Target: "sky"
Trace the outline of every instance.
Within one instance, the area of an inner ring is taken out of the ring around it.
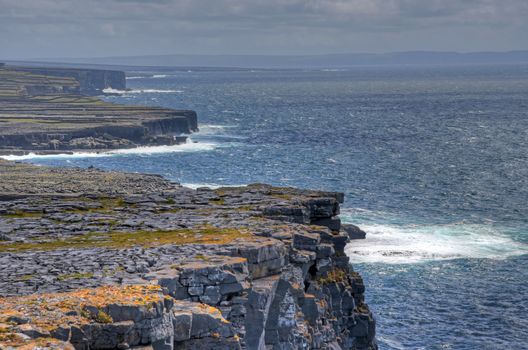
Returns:
[[[421,50],[434,51],[503,51],[528,49],[528,0],[115,0],[0,0],[0,59],[26,59],[64,57],[103,57],[171,54],[251,54],[296,55],[342,53],[372,53]]]

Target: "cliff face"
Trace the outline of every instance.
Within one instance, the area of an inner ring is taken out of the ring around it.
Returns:
[[[24,347],[46,343],[52,348],[99,349],[122,349],[148,346],[153,349],[375,349],[375,322],[364,300],[364,286],[360,276],[354,272],[343,250],[350,237],[342,230],[338,216],[343,194],[254,185],[242,188],[204,189],[192,190],[174,185],[156,176],[100,172],[96,170],[52,169],[12,163],[0,163],[0,174],[4,180],[0,187],[0,252],[0,290],[5,298],[0,300],[0,346]]]
[[[121,71],[86,69],[62,68],[27,67],[17,67],[11,67],[11,69],[22,72],[27,72],[32,74],[56,77],[65,77],[72,78],[79,82],[79,93],[86,95],[98,95],[102,94],[103,90],[107,88],[122,90],[126,89],[126,78],[125,73]]]
[[[0,152],[3,147],[5,153],[14,153],[18,150],[48,153],[55,151],[98,150],[102,151],[123,148],[130,148],[145,145],[172,145],[185,143],[187,136],[178,136],[182,133],[190,133],[196,129],[192,127],[192,119],[196,120],[195,113],[184,113],[194,117],[189,118],[183,115],[175,115],[134,124],[124,123],[120,125],[103,124],[97,119],[88,120],[81,118],[77,118],[77,122],[85,122],[77,127],[66,128],[72,121],[62,120],[63,126],[50,128],[46,125],[40,129],[38,121],[32,122],[36,125],[23,128],[32,121],[22,122],[13,122],[9,127],[9,131],[5,132],[0,124]],[[43,123],[50,123],[53,119],[48,117]],[[39,127],[39,130],[32,130],[31,127]],[[15,130],[15,126],[21,129]]]

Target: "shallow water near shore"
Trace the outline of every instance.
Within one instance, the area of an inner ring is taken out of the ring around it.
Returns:
[[[341,219],[359,225],[367,231],[367,240],[352,242],[346,249],[356,269],[364,276],[367,287],[367,301],[377,316],[380,349],[526,349],[528,321],[528,152],[528,66],[430,67],[357,68],[346,70],[304,70],[153,72],[132,73],[127,83],[132,90],[105,99],[121,103],[195,109],[199,114],[200,131],[192,136],[193,142],[170,149],[140,149],[93,156],[85,154],[14,158],[39,164],[89,167],[161,174],[192,187],[248,184],[253,182],[341,191],[347,193]]]

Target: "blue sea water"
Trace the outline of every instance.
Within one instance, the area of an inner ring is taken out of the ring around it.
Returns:
[[[87,155],[44,157],[28,157],[28,161],[40,164],[75,166],[157,173],[190,186],[242,185],[254,182],[342,191],[346,193],[341,219],[360,225],[368,233],[367,240],[353,242],[346,248],[356,270],[361,271],[367,286],[366,298],[377,318],[380,349],[528,349],[528,65],[505,65],[500,66],[437,66],[356,68],[345,70],[243,70],[136,72],[129,74],[128,87],[133,90],[105,98],[120,103],[194,109],[198,112],[201,131],[191,136],[192,143],[182,146],[145,149],[102,156]]]

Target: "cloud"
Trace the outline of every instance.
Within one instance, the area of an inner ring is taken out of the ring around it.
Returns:
[[[197,53],[225,53],[218,50],[226,50],[251,53],[260,51],[277,53],[312,52],[319,49],[332,52],[347,51],[385,51],[392,48],[411,49],[461,49],[466,43],[468,50],[484,48],[486,41],[490,50],[521,46],[528,26],[528,1],[523,0],[261,0],[5,0],[0,0],[0,45],[16,55],[27,55],[34,51],[33,56],[56,54],[63,55],[68,51],[80,54],[104,55],[109,54],[139,54],[144,51],[160,53],[176,53],[176,48]],[[492,43],[484,37],[499,39],[499,43]],[[427,39],[423,35],[429,35],[431,42],[426,45]]]
[[[521,19],[528,14],[528,2],[521,0],[505,0],[501,1],[487,0],[319,0],[144,0],[28,0],[24,1],[12,0],[0,0],[3,19],[29,18],[45,20],[68,19],[76,18],[96,20],[103,19],[124,20],[129,21],[163,19],[212,19],[230,21],[242,18],[260,18],[264,17],[272,23],[276,19],[288,17],[293,19],[298,18],[320,20],[326,19],[328,24],[332,23],[331,19],[361,19],[373,21],[391,19],[427,19],[436,18],[448,21],[463,21],[467,20],[493,22],[507,22],[511,17]]]

